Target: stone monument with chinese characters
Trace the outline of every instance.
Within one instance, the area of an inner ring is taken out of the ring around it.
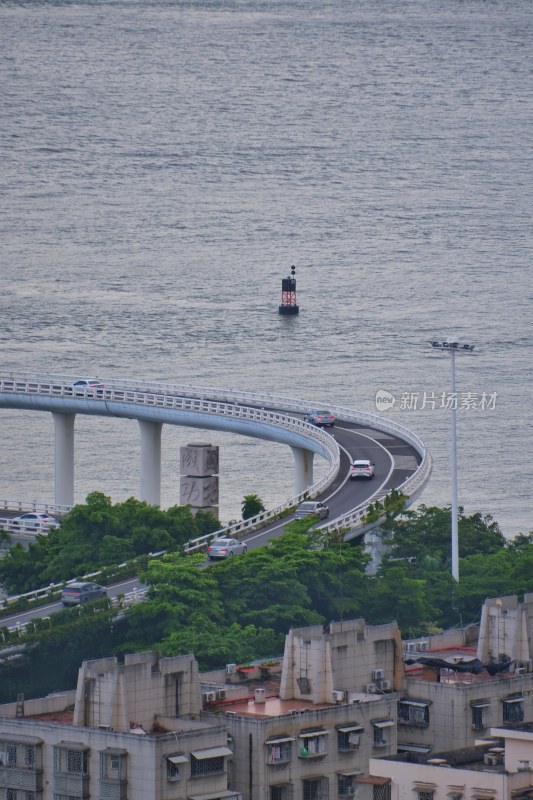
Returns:
[[[192,443],[180,448],[180,505],[190,505],[193,514],[200,510],[212,513],[218,518],[219,514],[219,480],[218,476],[219,468],[219,447],[206,443]]]

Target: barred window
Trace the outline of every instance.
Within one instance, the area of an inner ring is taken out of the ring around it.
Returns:
[[[390,734],[387,729],[394,726],[394,721],[389,719],[390,720],[385,720],[373,722],[373,743],[375,747],[382,747],[390,745]]]
[[[327,778],[319,778],[317,779],[305,779],[302,781],[303,785],[303,800],[328,800],[329,796],[329,783]]]
[[[291,784],[286,784],[284,785],[270,786],[270,793],[269,800],[292,800],[293,796],[293,788]]]
[[[304,732],[299,735],[300,745],[298,756],[301,758],[307,758],[320,757],[327,754],[327,731],[307,731],[309,732]]]
[[[522,697],[518,698],[508,698],[503,701],[503,722],[522,722],[524,719],[524,702]]]
[[[409,701],[405,700],[398,703],[398,723],[416,727],[427,727],[429,724],[429,707],[427,703],[421,702]]]
[[[87,749],[73,749],[63,746],[54,746],[54,767],[56,774],[63,774],[88,775],[88,759],[89,753]],[[60,800],[64,796],[58,795],[56,800]],[[66,800],[70,800],[67,796]]]
[[[111,780],[116,781],[125,780],[127,771],[126,754],[114,753],[103,751],[100,754],[100,777],[105,780]]]
[[[345,775],[338,775],[338,794],[339,798],[351,798],[355,795],[357,788],[353,776]]]
[[[479,705],[472,707],[472,728],[476,730],[480,730],[486,727],[486,714],[488,705]]]
[[[206,758],[198,759],[191,755],[191,776],[194,777],[224,773],[225,765],[225,760],[223,756],[221,757]]]
[[[6,788],[5,800],[35,800],[36,796],[34,791],[29,791],[19,790],[11,788]]]
[[[272,764],[285,763],[291,760],[292,750],[292,740],[285,741],[267,742],[267,763]]]
[[[167,760],[167,779],[172,780],[177,780],[180,776],[180,769],[179,765]]]
[[[434,796],[434,792],[430,791],[418,791],[417,796],[418,796],[418,800],[433,800]]]
[[[180,780],[181,775],[181,769],[185,767],[188,763],[188,758],[183,754],[168,754],[166,757],[167,780],[172,781]]]
[[[12,744],[6,744],[6,752],[7,766],[16,766],[17,762],[17,749],[16,745]]]
[[[82,774],[87,774],[87,755],[86,751],[77,751],[69,750],[67,753],[67,770],[69,773]]]
[[[27,745],[24,749],[24,763],[26,767],[30,768],[34,768],[35,764],[35,747],[32,745]]]
[[[339,751],[349,751],[359,749],[360,743],[361,731],[363,730],[362,726],[351,725],[353,726],[345,726],[337,728],[337,746]]]

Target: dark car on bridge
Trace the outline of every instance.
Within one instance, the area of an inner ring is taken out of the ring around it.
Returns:
[[[107,597],[107,591],[97,583],[88,581],[77,581],[69,584],[64,587],[61,594],[61,601],[64,606],[81,605],[88,602]]]

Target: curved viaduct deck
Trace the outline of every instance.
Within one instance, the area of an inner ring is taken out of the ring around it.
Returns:
[[[408,498],[408,504],[416,499],[427,483],[431,473],[431,457],[418,437],[403,426],[378,416],[346,408],[329,406],[338,418],[334,437],[294,416],[317,406],[317,402],[287,398],[266,394],[200,387],[115,380],[106,381],[105,388],[72,393],[72,376],[39,375],[22,373],[0,377],[0,407],[46,411],[61,419],[74,416],[79,413],[137,419],[141,425],[160,425],[167,423],[216,430],[223,430],[278,442],[290,446],[296,456],[297,493],[279,507],[225,530],[240,535],[265,524],[300,501],[306,493],[311,496],[323,495],[328,498],[332,516],[324,528],[346,530],[346,539],[359,535],[368,504],[394,488],[400,489]],[[376,464],[376,478],[364,486],[350,485],[347,476],[348,457],[372,457]],[[330,469],[320,481],[313,483],[309,460],[306,455],[315,453],[329,461]],[[203,546],[205,541],[190,542],[190,550]],[[56,465],[57,461],[57,431],[56,427]]]

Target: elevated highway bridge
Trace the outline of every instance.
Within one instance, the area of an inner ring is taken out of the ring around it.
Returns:
[[[404,426],[379,416],[343,407],[325,404],[336,416],[336,427],[327,431],[303,421],[302,416],[312,407],[322,407],[323,403],[256,392],[105,378],[103,387],[79,389],[73,386],[76,376],[27,373],[0,375],[0,407],[52,413],[55,433],[55,504],[25,504],[18,501],[15,508],[62,514],[74,504],[74,435],[76,414],[119,417],[137,420],[140,428],[140,499],[154,505],[160,505],[161,439],[163,423],[223,431],[270,440],[290,447],[294,456],[294,493],[279,506],[253,518],[225,528],[224,533],[243,537],[261,527],[260,538],[275,535],[274,530],[280,526],[279,517],[307,497],[320,497],[330,506],[330,517],[320,528],[343,531],[346,541],[363,533],[369,504],[384,497],[393,488],[404,493],[408,506],[420,495],[431,476],[432,458],[419,438]],[[375,479],[362,483],[349,481],[349,463],[352,458],[370,458],[376,464]],[[315,454],[328,461],[328,471],[317,482],[313,478],[313,461]],[[189,543],[190,552],[205,547],[206,537]],[[4,501],[5,528],[9,529],[9,501]]]

